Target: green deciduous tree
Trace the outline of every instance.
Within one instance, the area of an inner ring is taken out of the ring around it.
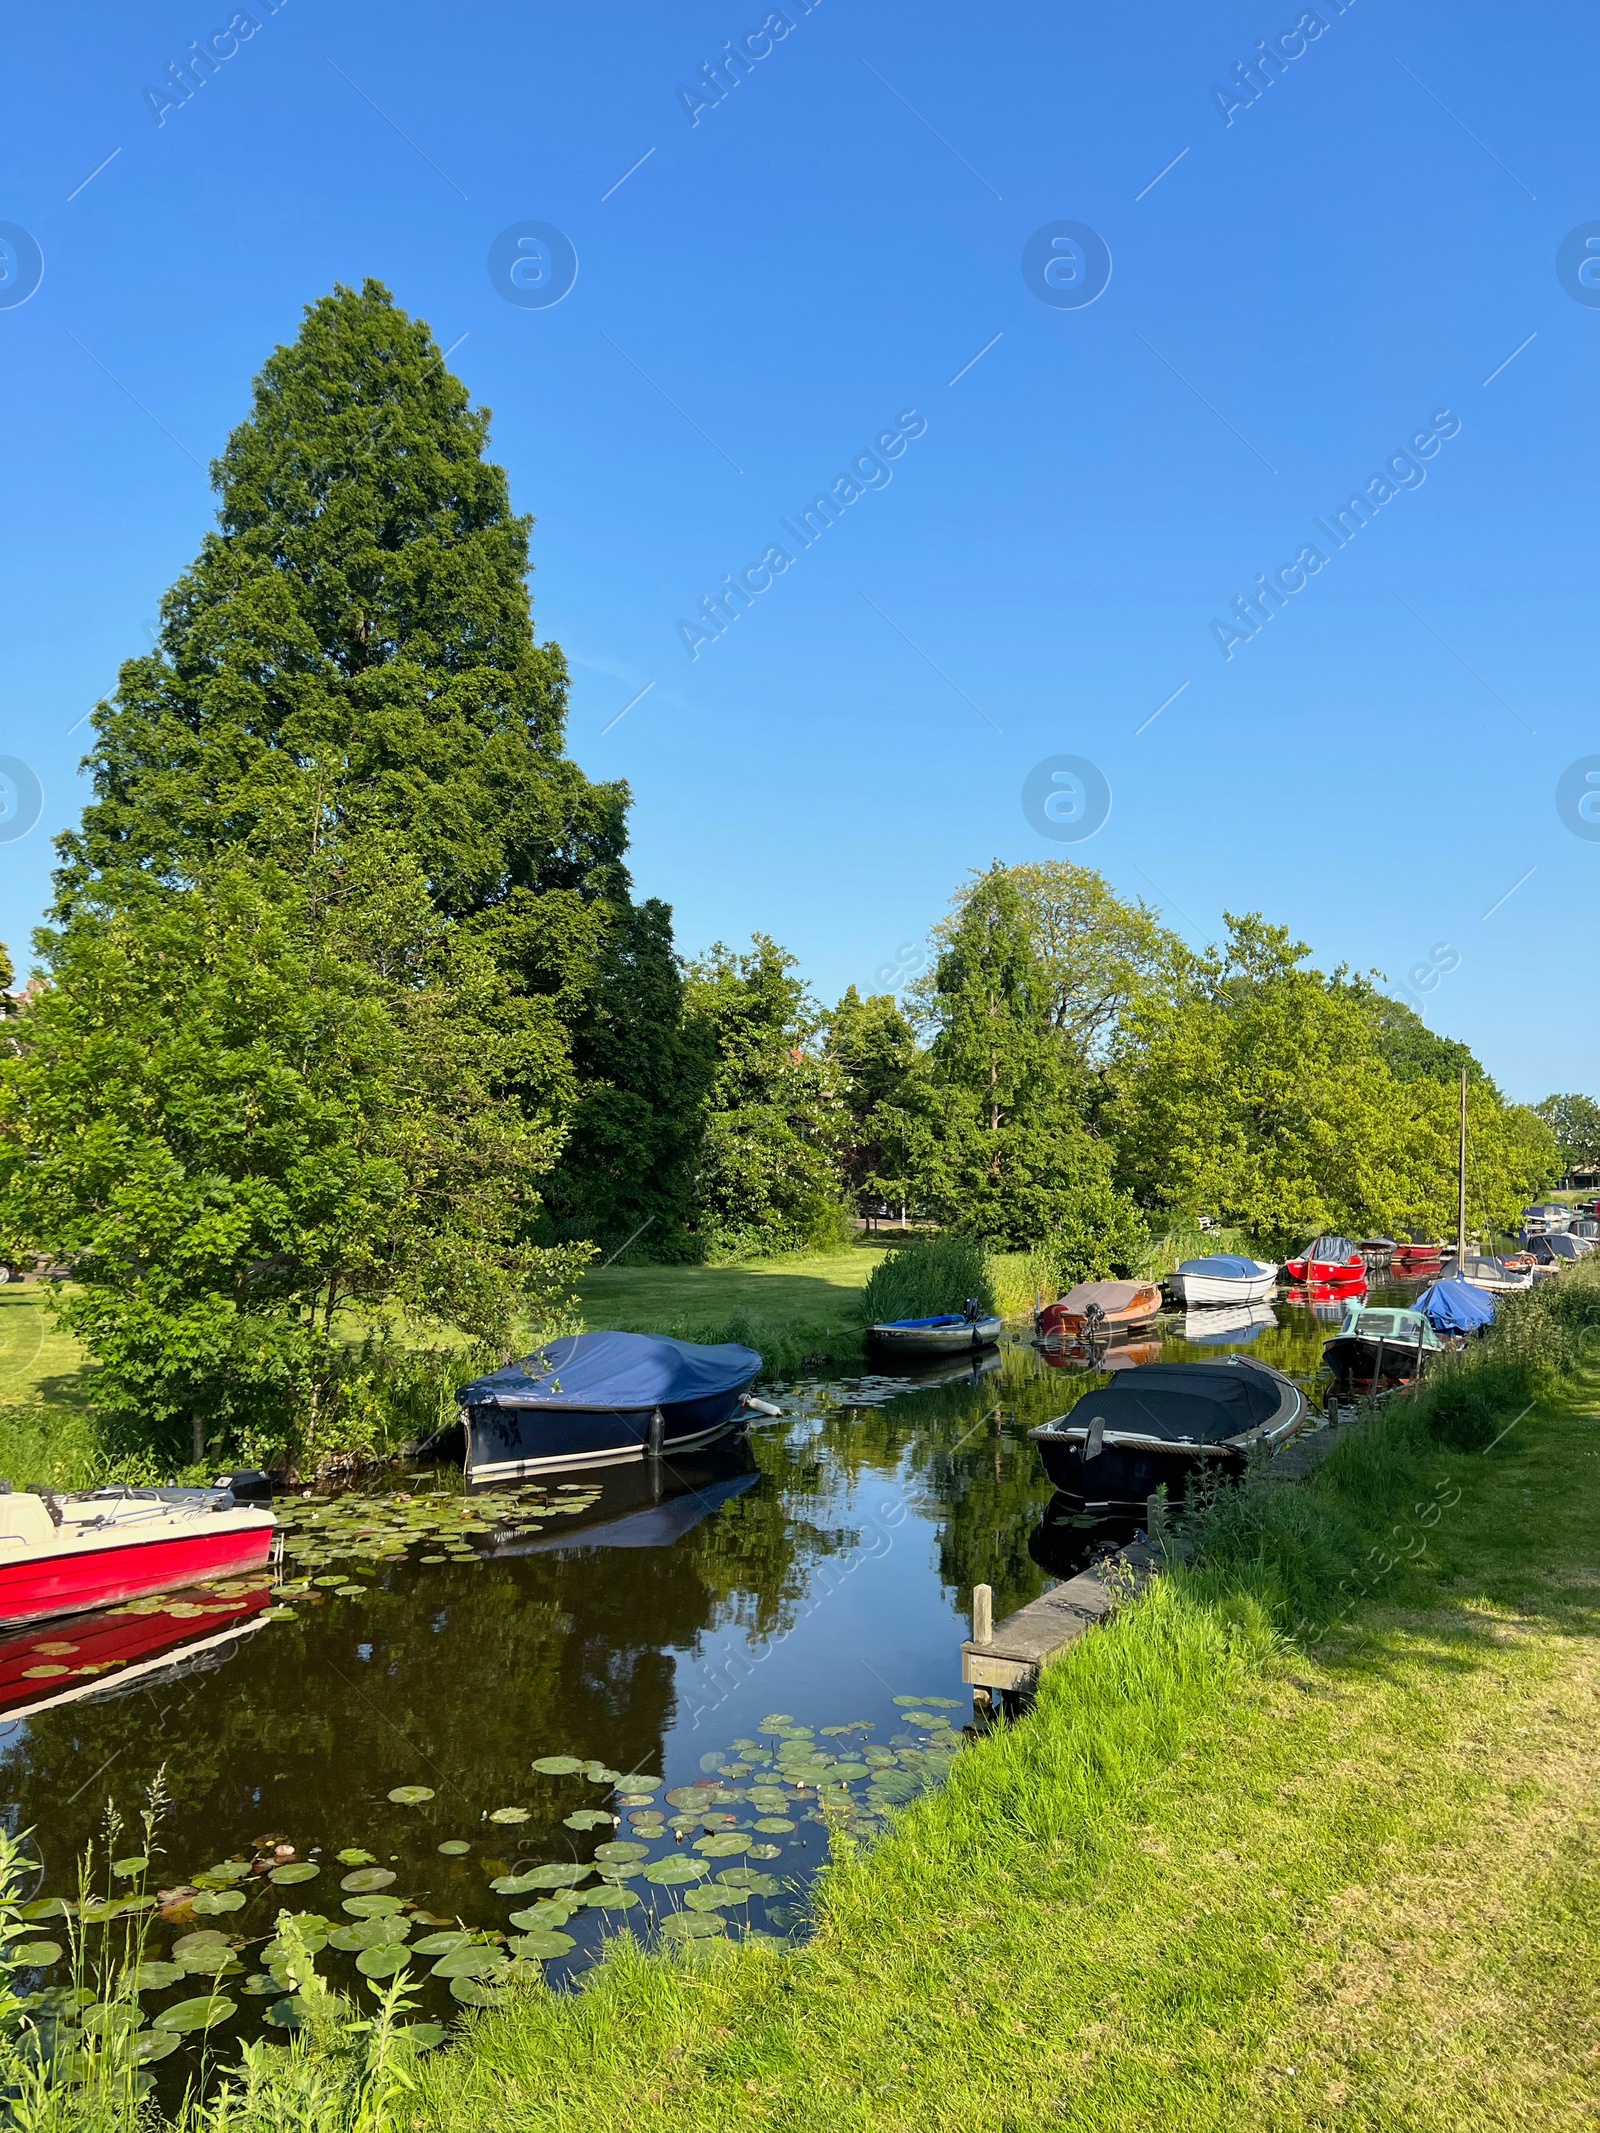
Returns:
[[[76,1282],[63,1311],[91,1350],[90,1393],[117,1443],[176,1459],[212,1452],[280,1456],[324,1440],[344,1352],[342,1314],[390,1306],[496,1340],[520,1313],[556,1310],[578,1262],[525,1242],[558,1141],[566,1041],[548,1001],[510,994],[482,944],[441,920],[419,872],[402,855],[369,847],[358,861],[329,859],[293,881],[275,867],[216,869],[191,890],[124,873],[79,889],[70,925],[40,938],[50,979],[16,1023],[16,1051],[0,1071],[0,1183],[5,1222],[72,1266]]]
[[[827,1019],[823,1054],[832,1069],[839,1104],[837,1156],[845,1190],[858,1208],[903,1197],[908,1173],[899,1116],[908,1080],[918,1055],[915,1031],[891,994],[873,995],[863,999],[852,984]]]
[[[719,942],[687,971],[685,1026],[707,1062],[708,1089],[697,1194],[699,1231],[705,1246],[721,1255],[741,1255],[843,1241],[850,1233],[834,1156],[839,1110],[830,1067],[812,1048],[820,1020],[789,955],[766,936],[756,935],[750,953],[738,955]]]
[[[1010,872],[998,864],[963,894],[940,934],[941,950],[924,999],[934,1035],[905,1099],[903,1127],[919,1202],[951,1226],[1008,1249],[1050,1244],[1066,1274],[1080,1276],[1123,1271],[1141,1239],[1132,1204],[1113,1186],[1111,1149],[1087,1129],[1079,1106],[1084,1077],[1073,1044],[1055,1020],[1056,988],[1033,943],[1028,904]]]
[[[1574,1094],[1552,1094],[1535,1107],[1536,1114],[1554,1135],[1562,1166],[1565,1170],[1600,1165],[1600,1104],[1587,1095]]]

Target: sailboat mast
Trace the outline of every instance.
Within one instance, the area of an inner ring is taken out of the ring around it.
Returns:
[[[1458,1277],[1464,1268],[1466,1237],[1467,1120],[1467,1071],[1464,1066],[1461,1071],[1459,1141],[1458,1194],[1458,1240],[1457,1265]]]

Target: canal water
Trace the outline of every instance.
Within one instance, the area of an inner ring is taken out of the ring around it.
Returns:
[[[542,1962],[552,1984],[572,1980],[620,1929],[684,1940],[805,1932],[805,1889],[839,1826],[869,1840],[896,1807],[945,1776],[969,1711],[958,1658],[975,1582],[990,1584],[1001,1617],[1086,1561],[1099,1536],[1062,1516],[1027,1436],[1095,1382],[1080,1364],[1011,1340],[978,1360],[899,1377],[794,1378],[762,1387],[784,1412],[720,1455],[548,1490],[467,1498],[457,1475],[429,1469],[374,1493],[288,1501],[284,1560],[273,1582],[245,1580],[43,1630],[5,1693],[30,1711],[0,1724],[7,1820],[37,1851],[38,1984],[62,2021],[68,1922],[51,1901],[78,1897],[80,1858],[95,1847],[94,1886],[150,1925],[146,2024],[179,2007],[216,2048],[294,2021],[292,1988],[270,1959],[278,1909],[310,1912],[329,1981],[369,1999],[408,1945],[418,2018],[442,2022],[497,1987],[507,1962]],[[1251,1352],[1309,1383],[1343,1307],[1284,1295],[1255,1314],[1163,1316],[1156,1338],[1111,1357],[1125,1365]],[[163,1803],[147,1868],[137,1820],[152,1796]]]

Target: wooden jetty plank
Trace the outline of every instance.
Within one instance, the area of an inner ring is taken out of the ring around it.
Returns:
[[[962,1645],[962,1681],[977,1690],[1018,1692],[1033,1686],[1042,1667],[1113,1612],[1119,1600],[1117,1566],[1126,1566],[1138,1584],[1147,1577],[1156,1559],[1146,1547],[1132,1543],[1108,1560],[1107,1568],[1085,1571],[1057,1586],[994,1627],[988,1638],[973,1637]],[[974,1596],[975,1629],[983,1628],[987,1588],[979,1587]]]

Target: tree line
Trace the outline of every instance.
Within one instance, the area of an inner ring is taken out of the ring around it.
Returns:
[[[528,529],[487,449],[489,419],[447,369],[430,332],[372,282],[311,305],[296,341],[273,352],[214,470],[218,522],[162,603],[160,636],[95,712],[91,801],[60,845],[53,907],[0,1059],[0,1219],[9,1256],[42,1253],[75,1277],[61,1308],[89,1348],[89,1390],[113,1441],[167,1458],[225,1448],[262,1455],[339,1429],[372,1386],[351,1364],[352,1334],[396,1319],[466,1334],[485,1355],[571,1320],[574,1279],[598,1254],[693,1260],[847,1241],[861,1210],[887,1203],[999,1245],[1048,1248],[1064,1278],[1130,1267],[1154,1230],[1204,1211],[1277,1249],[1322,1228],[1442,1231],[1454,1205],[1456,1076],[1470,1072],[1475,1219],[1501,1225],[1561,1167],[1550,1124],[1504,1099],[1464,1047],[1436,1037],[1372,977],[1310,968],[1307,948],[1257,915],[1230,919],[1226,942],[1199,953],[1089,870],[1058,862],[975,873],[933,930],[927,974],[901,995],[848,993],[825,1011],[772,939],[681,958],[667,905],[635,894],[627,866],[627,786],[590,780],[565,752],[566,663],[531,622]]]

